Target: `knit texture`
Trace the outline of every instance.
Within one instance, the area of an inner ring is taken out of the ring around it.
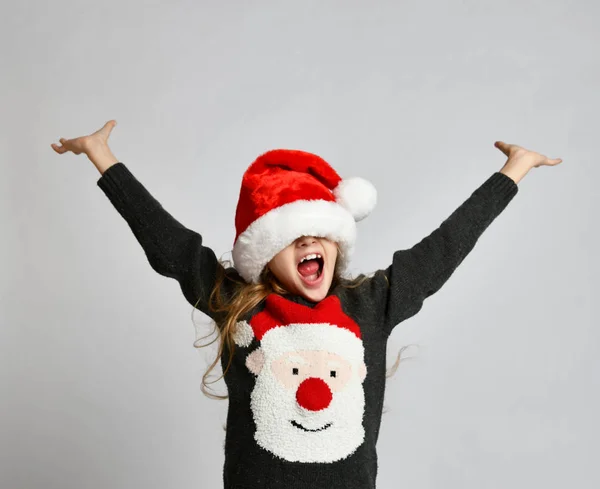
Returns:
[[[491,175],[433,232],[412,247],[394,252],[390,266],[377,271],[357,288],[333,287],[326,298],[317,304],[295,295],[270,296],[240,321],[231,366],[225,378],[229,396],[223,477],[225,489],[297,489],[318,488],[363,489],[376,487],[377,467],[376,445],[380,427],[385,387],[387,341],[395,326],[414,315],[422,308],[424,300],[439,290],[472,249],[483,232],[502,211],[518,191],[518,185],[509,177],[497,171]],[[203,312],[219,323],[222,319],[208,310],[208,300],[220,265],[213,250],[203,244],[202,236],[175,220],[120,161],[106,170],[97,183],[128,225],[143,249],[152,268],[159,274],[177,280],[187,301]],[[240,278],[235,269],[227,268],[226,276]],[[221,361],[224,368],[232,352],[226,351]],[[232,283],[223,293],[234,293]]]

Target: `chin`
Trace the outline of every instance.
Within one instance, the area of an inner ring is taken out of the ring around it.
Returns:
[[[327,296],[328,290],[322,290],[324,291],[319,290],[317,291],[303,290],[300,294],[305,298],[313,302],[319,302],[324,299]]]
[[[309,300],[313,302],[319,302],[326,298],[332,283],[332,279],[327,276],[323,277],[323,281],[318,288],[310,288],[306,286],[301,282],[296,288],[298,294]]]

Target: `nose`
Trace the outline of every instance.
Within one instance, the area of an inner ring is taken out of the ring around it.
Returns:
[[[303,236],[299,238],[298,239],[297,244],[300,246],[308,246],[312,244],[317,242],[317,241],[316,237],[312,236]]]
[[[299,386],[296,393],[296,399],[299,405],[303,408],[312,411],[318,411],[327,408],[330,404],[332,400],[332,393],[326,382],[320,378],[315,377],[311,377],[304,380]]]

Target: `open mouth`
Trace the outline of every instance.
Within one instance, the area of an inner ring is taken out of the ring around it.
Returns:
[[[329,428],[332,424],[333,423],[328,423],[324,426],[320,428],[314,429],[310,429],[306,428],[300,424],[293,420],[291,420],[291,424],[297,428],[302,430],[306,432],[317,432],[325,430]]]
[[[320,253],[313,253],[308,255],[307,255],[301,259],[297,266],[298,271],[303,281],[308,285],[315,285],[321,282],[323,274],[324,264],[324,259]]]

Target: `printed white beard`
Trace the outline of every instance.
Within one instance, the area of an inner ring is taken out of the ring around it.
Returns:
[[[332,462],[345,458],[354,452],[364,441],[364,428],[362,424],[365,402],[363,386],[355,374],[342,391],[333,393],[331,404],[324,410],[313,412],[301,408],[296,401],[295,392],[284,387],[274,376],[269,365],[264,367],[256,381],[256,385],[251,395],[251,407],[257,430],[254,438],[261,447],[286,460],[296,462]],[[330,424],[328,428],[317,431],[305,431],[293,425],[292,420],[309,430],[318,430]]]

